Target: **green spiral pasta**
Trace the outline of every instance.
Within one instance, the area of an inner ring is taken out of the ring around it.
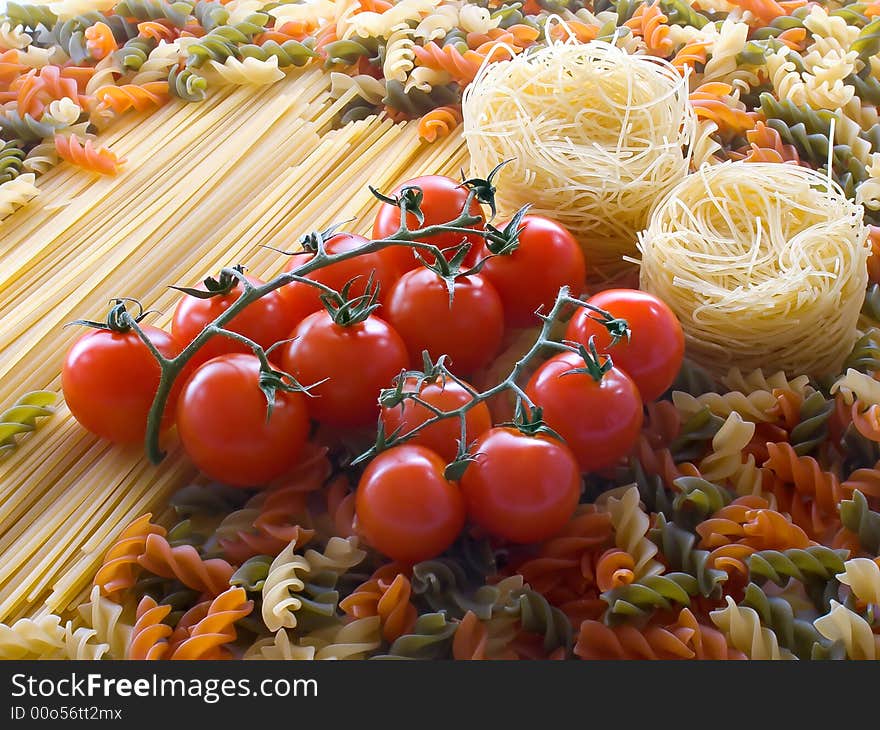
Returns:
[[[864,495],[859,491],[855,489],[851,499],[841,501],[839,507],[840,518],[844,527],[857,536],[860,544],[865,551],[872,555],[880,555],[880,514],[871,510]]]
[[[5,15],[10,21],[13,26],[18,25],[22,25],[25,29],[34,30],[41,25],[48,29],[54,26],[58,19],[56,14],[52,11],[48,5],[22,4],[10,0],[6,5]]]
[[[150,37],[136,36],[125,43],[120,49],[115,52],[115,57],[117,61],[124,69],[132,71],[138,71],[143,65],[152,51],[157,47],[158,43],[155,39]]]
[[[463,569],[457,561],[443,558],[421,562],[413,567],[411,582],[413,595],[418,602],[424,604],[429,611],[445,612],[447,616],[458,619],[462,618],[467,611],[472,611],[479,619],[486,620],[491,618],[499,597],[498,589],[493,586],[482,585],[473,590],[467,586],[468,580]]]
[[[194,528],[192,521],[189,519],[184,519],[169,529],[166,538],[172,547],[177,547],[181,545],[189,545],[201,551],[201,549],[205,543],[208,536]]]
[[[820,392],[816,391],[805,398],[800,408],[799,421],[791,431],[789,440],[798,456],[807,456],[813,454],[826,439],[828,435],[828,421],[834,409],[833,400],[826,399]]]
[[[681,426],[679,434],[672,442],[669,448],[676,463],[697,459],[705,455],[708,445],[723,425],[726,420],[712,413],[708,407],[704,407],[692,415]]]
[[[648,475],[639,461],[632,460],[630,466],[632,477],[639,491],[640,499],[645,505],[648,511],[661,514],[671,521],[675,521],[675,512],[671,496],[664,484],[662,478],[657,475]]]
[[[880,329],[871,328],[856,341],[851,352],[846,358],[842,367],[842,371],[852,368],[864,373],[880,371]]]
[[[258,592],[262,591],[263,586],[268,575],[270,567],[274,557],[269,555],[257,555],[248,559],[234,572],[229,581],[230,585],[244,588],[249,593]]]
[[[204,77],[200,76],[187,67],[182,69],[174,65],[170,70],[168,80],[170,92],[175,96],[185,101],[194,102],[203,101],[207,95],[207,81]]]
[[[696,396],[709,392],[723,392],[708,371],[685,357],[680,370],[672,384],[662,398],[669,399],[674,391],[680,391]]]
[[[795,9],[791,14],[778,17],[774,19],[766,26],[754,29],[750,36],[757,40],[765,40],[769,38],[774,38],[785,31],[797,28],[805,28],[804,21],[808,16],[810,11],[809,7]]]
[[[294,40],[289,40],[280,44],[270,40],[261,45],[249,44],[242,45],[238,49],[241,58],[255,58],[264,62],[272,57],[278,58],[278,66],[282,68],[291,66],[302,67],[317,55],[308,42],[301,42]]]
[[[854,87],[856,94],[863,104],[868,103],[875,106],[880,103],[880,80],[870,74],[870,69],[866,68],[862,72],[850,75],[843,82]]]
[[[513,3],[511,4],[504,4],[497,8],[491,11],[490,16],[493,20],[499,20],[498,27],[506,29],[514,25],[528,25],[535,28],[539,26],[532,18],[525,15],[521,12],[522,3]]]
[[[842,467],[844,472],[848,473],[861,468],[872,468],[880,459],[880,443],[866,438],[859,432],[855,425],[851,423],[846,428],[840,442],[843,459]]]
[[[657,518],[655,526],[648,531],[648,538],[658,546],[667,564],[672,570],[690,574],[696,578],[700,594],[707,597],[720,595],[722,586],[727,579],[727,574],[723,571],[707,567],[709,552],[695,548],[696,535],[680,528],[672,522],[667,522],[661,513]]]
[[[846,550],[834,550],[825,546],[818,545],[802,549],[790,549],[783,551],[768,550],[757,552],[749,556],[748,563],[750,579],[757,584],[770,581],[780,586],[786,585],[791,578],[803,584],[808,596],[821,611],[828,611],[830,599],[836,597],[838,583],[835,576],[844,570],[844,561],[848,555]]]
[[[571,624],[566,615],[559,609],[550,605],[544,596],[528,588],[524,588],[512,593],[508,602],[503,611],[506,615],[519,617],[522,629],[526,631],[543,637],[543,647],[545,651],[550,652],[563,648],[566,653],[570,652],[573,640],[573,632]]]
[[[296,594],[302,605],[296,610],[297,624],[297,631],[306,632],[332,625],[338,618],[337,610],[340,596],[336,589],[337,575],[330,571],[323,571],[316,574],[309,574],[303,578],[305,584],[303,589]]]
[[[378,46],[373,39],[352,38],[330,42],[324,46],[323,51],[326,55],[325,66],[342,65],[348,66],[356,64],[360,58],[371,58],[378,57]]]
[[[180,0],[173,2],[167,2],[163,0],[123,0],[113,7],[115,14],[125,17],[132,17],[142,21],[164,19],[168,20],[177,27],[184,27],[192,15],[193,4]]]
[[[203,484],[190,484],[180,489],[171,496],[170,503],[179,517],[190,517],[194,515],[208,515],[217,516],[227,514],[241,507],[251,497],[251,492],[219,483]]]
[[[46,42],[59,46],[75,63],[80,64],[91,56],[86,46],[85,29],[89,26],[84,26],[75,19],[57,23],[51,30],[51,40]]]
[[[22,140],[15,139],[4,143],[0,148],[0,184],[13,179],[21,174],[23,161],[26,155]]]
[[[862,28],[870,22],[870,18],[863,13],[867,7],[867,3],[859,2],[855,2],[844,6],[827,11],[831,17],[840,17],[844,19],[846,24]]]
[[[212,60],[222,63],[229,57],[240,58],[238,47],[243,44],[250,43],[255,35],[263,31],[269,20],[269,16],[263,13],[256,13],[251,15],[239,24],[219,26],[188,48],[187,65],[197,68],[206,62]]]
[[[16,437],[35,430],[39,427],[41,419],[49,418],[55,411],[54,407],[58,399],[58,395],[51,391],[40,390],[27,393],[18,400],[14,406],[0,413],[0,460],[9,455],[16,447]]]
[[[188,610],[198,601],[200,594],[196,591],[189,588],[176,579],[168,579],[145,572],[133,586],[134,597],[139,601],[145,596],[150,596],[159,604],[170,606],[172,610],[162,622],[174,627],[182,616]]]
[[[870,57],[876,55],[880,50],[880,17],[867,25],[863,27],[859,35],[850,47],[849,51],[855,51],[860,59],[868,65]]]
[[[660,3],[661,8],[668,19],[669,24],[684,26],[692,26],[698,28],[702,28],[711,22],[710,18],[695,10],[690,3],[680,0],[661,0]]]
[[[455,632],[457,628],[457,623],[448,621],[444,613],[430,613],[419,616],[412,633],[401,636],[392,643],[387,654],[373,657],[373,659],[419,659],[423,660],[451,658],[452,644]]]
[[[647,576],[635,582],[605,592],[600,596],[609,606],[606,616],[606,623],[613,624],[635,617],[644,616],[658,609],[668,609],[676,605],[686,606],[690,604],[690,598],[700,593],[698,581],[694,576],[679,572],[671,572],[661,575]]]
[[[708,516],[716,512],[731,502],[734,496],[728,489],[698,477],[680,477],[673,482],[680,491],[675,497],[672,504],[675,516],[674,521],[686,529],[691,529]]]
[[[420,116],[439,106],[455,104],[460,101],[460,90],[457,85],[439,86],[426,93],[414,88],[407,92],[404,91],[403,83],[395,80],[386,80],[386,97],[381,101],[389,107],[414,117]]]
[[[738,605],[753,609],[758,615],[762,624],[771,630],[776,636],[780,645],[788,649],[800,659],[808,659],[829,649],[832,644],[822,636],[810,622],[795,617],[790,603],[782,598],[769,596],[754,583],[747,585],[743,599]]]
[[[197,0],[193,8],[193,14],[203,28],[209,32],[219,26],[226,24],[229,17],[229,13],[223,5],[215,0]]]

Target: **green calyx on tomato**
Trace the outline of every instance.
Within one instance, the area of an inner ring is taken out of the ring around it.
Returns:
[[[368,186],[371,193],[381,202],[400,208],[401,212],[401,226],[405,231],[407,227],[406,220],[406,216],[408,213],[413,215],[420,226],[424,223],[425,217],[421,207],[424,197],[424,192],[419,186],[403,186],[397,195],[388,196],[380,192],[371,186]]]
[[[576,343],[576,352],[584,362],[584,367],[579,367],[573,368],[562,374],[564,375],[579,374],[586,374],[593,378],[595,382],[599,383],[602,379],[614,366],[611,356],[606,354],[603,359],[599,354],[595,345],[595,338],[591,337],[589,341],[589,350],[580,343]]]
[[[204,289],[175,286],[168,287],[188,295],[200,299],[209,299],[215,297],[228,295],[243,280],[246,269],[243,265],[236,265],[228,269],[223,269],[217,278],[209,276],[203,280]],[[233,272],[238,272],[242,277],[236,276]]]
[[[139,324],[152,310],[144,310],[142,305],[137,299],[125,297],[110,299],[111,308],[108,313],[106,319],[102,322],[91,320],[80,319],[69,322],[64,326],[80,325],[102,330],[109,330],[113,332],[125,333],[131,330],[134,324]],[[137,309],[137,314],[133,315],[128,309],[128,303],[132,303]]]
[[[527,436],[545,435],[563,441],[565,440],[543,420],[543,409],[538,406],[528,406],[522,398],[518,397],[516,402],[513,421],[506,423],[499,424],[499,427],[505,427],[514,429]]]
[[[513,158],[501,162],[487,175],[485,179],[479,178],[474,178],[466,179],[462,170],[462,184],[475,194],[476,200],[480,203],[489,206],[493,218],[497,212],[496,207],[495,194],[497,190],[493,183],[495,177],[503,167],[513,161]]]
[[[531,206],[526,204],[516,212],[509,222],[500,229],[489,223],[485,224],[487,231],[495,235],[495,238],[486,238],[485,249],[493,256],[501,256],[510,255],[519,248],[519,236],[523,219]]]
[[[364,294],[356,296],[351,296],[351,288],[357,284],[357,277],[348,281],[339,292],[331,290],[324,291],[320,296],[320,300],[334,323],[343,327],[349,327],[363,322],[376,310],[381,306],[378,302],[378,298],[380,286],[378,282],[374,282],[372,274],[368,278]]]

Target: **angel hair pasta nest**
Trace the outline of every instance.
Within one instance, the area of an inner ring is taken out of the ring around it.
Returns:
[[[768,371],[783,370],[790,375],[821,376],[839,371],[857,336],[856,326],[867,280],[866,260],[870,250],[862,208],[848,200],[841,188],[820,171],[783,164],[734,162],[700,169],[671,190],[652,213],[648,229],[640,236],[641,264],[641,287],[667,302],[682,322],[690,357],[719,376],[735,365],[744,371],[761,367]]]
[[[463,97],[464,132],[471,160],[471,172],[488,170],[503,160],[512,160],[500,173],[497,200],[506,213],[532,202],[531,213],[546,214],[567,226],[580,241],[591,265],[604,270],[621,267],[623,255],[635,253],[637,232],[645,227],[651,207],[659,197],[688,173],[689,145],[695,134],[696,121],[688,99],[687,81],[664,59],[631,54],[606,42],[577,43],[569,41],[549,42],[547,46],[526,52],[510,60],[484,66]]]

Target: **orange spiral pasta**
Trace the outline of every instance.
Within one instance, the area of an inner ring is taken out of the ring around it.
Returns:
[[[166,20],[143,21],[137,25],[139,35],[147,38],[151,38],[157,41],[173,42],[179,35],[181,31]]]
[[[752,18],[751,23],[754,27],[758,27],[766,25],[780,17],[788,15],[795,9],[803,6],[807,4],[807,0],[796,0],[793,2],[785,2],[781,3],[774,0],[731,0],[732,4],[737,6],[751,14]]]
[[[0,53],[0,84],[9,84],[24,72],[28,71],[29,67],[19,62],[19,52],[16,50],[10,50]]]
[[[732,96],[733,89],[730,85],[722,82],[710,82],[701,85],[688,96],[698,118],[713,121],[718,127],[719,133],[724,137],[730,138],[744,134],[749,130],[755,127],[757,119],[757,113],[745,111],[745,105],[734,100]]]
[[[85,30],[86,46],[92,58],[96,60],[101,60],[117,49],[118,45],[109,26],[102,22],[97,22]]]
[[[651,5],[641,4],[632,17],[624,25],[632,30],[634,34],[643,38],[647,51],[652,55],[665,57],[671,54],[675,43],[669,38],[670,29],[667,24],[668,18],[663,13],[659,5],[659,0],[655,0]]]
[[[855,400],[852,406],[852,422],[855,427],[862,436],[872,441],[880,442],[880,406],[874,404],[862,411],[863,405],[860,401]]]
[[[120,159],[111,151],[104,147],[96,147],[91,139],[87,139],[84,144],[74,135],[56,135],[54,139],[56,151],[61,158],[88,170],[111,175],[116,174],[118,166],[125,161]]]
[[[255,36],[253,42],[257,45],[262,45],[270,40],[281,44],[289,40],[293,40],[302,41],[313,34],[318,27],[318,23],[313,19],[298,20],[288,21],[277,27],[268,30]]]
[[[459,660],[516,660],[520,657],[511,649],[506,647],[496,652],[490,648],[489,628],[471,611],[467,611],[456,629],[452,648],[453,658]]]
[[[864,468],[858,469],[850,474],[847,480],[842,483],[842,489],[848,499],[854,490],[862,492],[866,498],[875,500],[880,499],[880,461],[871,468]]]
[[[134,586],[141,569],[138,559],[145,551],[147,538],[152,535],[163,537],[166,533],[165,529],[150,522],[152,514],[146,513],[129,524],[120,534],[116,541],[105,554],[103,562],[93,580],[93,584],[100,587],[101,594],[112,600],[117,600],[120,593]]]
[[[410,602],[411,586],[409,579],[402,573],[395,573],[392,579],[387,565],[382,567],[371,579],[357,587],[354,592],[340,602],[340,608],[348,615],[356,619],[379,615],[383,639],[390,643],[413,629],[417,616],[417,611],[414,605]]]
[[[159,660],[165,658],[169,648],[167,639],[172,633],[171,627],[162,623],[171,611],[171,605],[159,605],[151,596],[144,596],[138,604],[136,618],[130,643],[126,652],[126,659],[135,660]]]
[[[802,394],[791,390],[785,389],[774,388],[771,393],[776,400],[776,405],[769,413],[776,416],[781,422],[784,428],[789,431],[795,427],[800,421],[800,411],[804,399]]]
[[[418,125],[419,137],[428,142],[433,142],[440,138],[448,136],[462,121],[461,112],[457,107],[441,106],[429,112],[420,118]]]
[[[746,131],[746,137],[750,145],[744,159],[749,162],[772,162],[802,164],[797,151],[793,145],[784,144],[778,131],[768,126],[762,121],[757,121],[754,128]]]
[[[869,237],[871,248],[871,254],[867,259],[868,277],[870,283],[880,283],[880,226],[868,225]]]
[[[700,624],[692,612],[685,608],[681,612],[676,623],[666,626],[649,626],[643,630],[627,625],[610,627],[598,621],[586,621],[581,624],[574,650],[575,655],[583,659],[602,660],[650,659],[655,660],[685,659],[690,660],[709,660],[746,659],[745,655],[729,647],[723,634],[713,627]]]
[[[699,471],[696,466],[688,462],[677,464],[668,448],[653,448],[647,436],[641,434],[633,452],[647,476],[659,476],[668,488],[674,488],[674,481],[682,476],[700,476]]]
[[[198,614],[204,614],[196,623],[189,621],[185,627],[185,639],[175,630],[178,639],[172,647],[168,658],[172,660],[211,660],[232,658],[224,645],[235,641],[237,634],[234,626],[235,622],[250,614],[253,609],[253,601],[247,600],[245,589],[234,587],[225,591],[208,603],[205,609],[200,608],[206,603],[200,604]]]
[[[692,42],[684,45],[671,60],[671,63],[683,77],[689,67],[692,74],[697,64],[705,64],[707,57],[707,51],[711,44],[704,42]]]
[[[221,559],[202,560],[195,548],[190,545],[171,546],[163,536],[158,534],[149,534],[146,540],[144,552],[138,558],[138,563],[144,568],[155,575],[166,578],[175,578],[191,589],[211,595],[216,595],[226,588],[234,569],[229,563]]]
[[[562,41],[569,39],[573,35],[578,42],[585,43],[595,40],[600,29],[595,26],[574,19],[566,21],[565,26],[558,24],[553,24],[550,28],[550,36],[553,40]],[[532,42],[538,39],[536,35]]]
[[[846,494],[837,477],[833,473],[824,471],[815,459],[809,456],[798,456],[790,443],[767,444],[769,459],[763,464],[785,482],[794,485],[798,492],[812,497],[820,511],[826,515],[836,515],[838,511],[838,504]]]
[[[749,521],[749,514],[755,510],[769,508],[769,503],[762,497],[750,495],[740,497],[716,512],[709,518],[697,525],[696,530],[701,539],[699,547],[705,549],[711,549],[738,541],[744,537],[744,524]]]
[[[78,83],[73,79],[62,76],[62,71],[58,66],[47,65],[38,70],[33,70],[16,80],[15,87],[17,91],[16,108],[20,115],[29,114],[36,119],[40,119],[45,109],[51,102],[67,97],[78,104],[80,100]]]
[[[595,579],[595,565],[599,557],[613,543],[613,529],[610,516],[589,505],[573,518],[559,535],[543,544],[537,556],[519,566],[517,571],[532,588],[546,597],[551,604],[558,605],[586,598],[596,598],[598,594]]]
[[[358,0],[359,8],[361,12],[373,12],[381,14],[385,12],[393,6],[393,4],[387,0]]]
[[[467,85],[473,80],[486,57],[472,50],[468,50],[463,54],[452,45],[441,47],[432,41],[423,46],[415,46],[413,50],[417,64],[436,70],[446,71],[452,79],[462,85]],[[495,47],[491,52],[490,60],[500,60],[510,55],[501,47]]]
[[[336,536],[346,538],[355,536],[356,532],[354,527],[355,509],[355,494],[351,489],[348,481],[343,475],[331,481],[326,490],[326,497],[327,513],[331,516],[333,531]]]
[[[154,81],[141,85],[127,84],[120,86],[108,85],[95,90],[95,97],[100,101],[100,108],[113,110],[116,114],[120,114],[131,109],[142,111],[154,106],[160,106],[166,102],[168,98],[169,89],[167,81]]]
[[[655,448],[663,448],[672,443],[679,434],[681,429],[681,415],[676,407],[670,401],[654,401],[646,404],[646,415],[642,432],[651,446]]]
[[[793,548],[805,548],[811,545],[811,541],[803,530],[780,513],[769,509],[759,509],[751,511],[747,514],[747,522],[742,525],[744,536],[742,541],[757,550],[783,550]]]
[[[632,583],[635,577],[634,571],[635,565],[632,555],[621,549],[615,548],[606,551],[600,556],[596,566],[596,584],[600,591],[606,591]]]

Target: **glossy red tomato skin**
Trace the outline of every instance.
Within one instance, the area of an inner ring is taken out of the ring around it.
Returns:
[[[527,436],[511,428],[496,427],[484,433],[474,445],[475,461],[468,466],[460,482],[469,518],[492,536],[514,543],[531,543],[547,540],[559,533],[570,520],[579,500],[581,488],[581,476],[577,460],[571,450],[557,439],[543,435]]]
[[[148,414],[160,382],[161,368],[151,353],[133,330],[123,333],[102,329],[92,329],[80,336],[67,351],[62,368],[62,388],[66,404],[77,421],[91,433],[115,443],[133,443],[144,440]],[[147,325],[139,326],[163,357],[172,358],[181,352],[178,344],[166,331]],[[168,428],[173,421],[175,400],[180,389],[178,385],[172,389],[162,420],[162,429]]]
[[[296,464],[308,438],[309,426],[305,395],[277,390],[271,417],[267,420],[267,399],[259,387],[259,360],[253,355],[233,353],[220,356],[205,363],[192,374],[184,386],[177,404],[178,432],[185,451],[196,466],[209,477],[234,486],[247,487],[261,486],[282,475]]]
[[[320,423],[338,427],[356,427],[375,423],[379,413],[378,397],[381,389],[390,387],[395,376],[407,367],[408,357],[405,344],[398,334],[387,322],[376,316],[369,316],[364,322],[346,327],[334,323],[326,310],[307,316],[294,331],[293,340],[282,347],[281,361],[284,370],[293,375],[305,386],[327,379],[311,390],[308,405],[312,417]]]
[[[374,283],[379,285],[378,302],[384,304],[393,285],[399,277],[397,267],[378,251],[359,255],[314,271],[306,277],[340,291],[350,280],[358,278],[350,291],[350,296],[362,296],[372,273]],[[300,282],[294,282],[278,290],[290,309],[294,326],[307,316],[323,307],[320,298],[321,292],[316,288]],[[325,243],[327,253],[332,255],[349,252],[367,243],[369,239],[348,233],[334,236]],[[303,265],[313,258],[313,254],[293,255],[283,271],[289,272]]]
[[[412,179],[395,188],[391,196],[398,195],[404,186],[418,186],[423,190],[424,196],[421,208],[425,221],[420,225],[414,215],[408,214],[406,223],[412,232],[426,227],[450,222],[458,217],[467,201],[468,191],[460,182],[442,175],[427,175]],[[383,239],[398,231],[400,221],[400,208],[383,202],[379,208],[373,225],[373,239]],[[417,240],[437,246],[442,250],[457,246],[465,240],[471,244],[469,261],[474,261],[483,241],[479,234],[464,235],[456,233],[446,233]],[[394,262],[401,274],[416,268],[419,264],[410,247],[394,246],[384,250],[385,256]],[[485,228],[481,206],[474,200],[469,209],[471,215],[480,217],[481,221],[472,227],[478,230]]]
[[[250,304],[224,326],[228,329],[248,337],[266,349],[287,337],[295,325],[294,314],[276,290]],[[172,323],[172,336],[184,347],[190,343],[201,333],[205,326],[213,321],[230,307],[240,296],[242,289],[238,284],[229,294],[203,299],[184,294],[179,301],[174,313]],[[247,346],[225,336],[215,335],[202,346],[192,359],[196,365],[223,354],[252,352]],[[258,278],[247,276],[248,281],[255,286],[261,286],[264,282]],[[195,288],[204,289],[204,285],[200,284]]]
[[[540,306],[544,315],[551,309],[561,286],[569,286],[572,296],[579,297],[585,285],[586,264],[581,247],[567,229],[552,220],[537,215],[526,215],[522,220],[518,246],[511,254],[489,257],[480,273],[491,282],[498,292],[504,305],[506,323],[512,327],[526,327],[541,324],[535,312]],[[491,254],[484,245],[479,258],[486,258]]]
[[[407,564],[412,564],[435,557],[450,547],[463,528],[465,519],[464,501],[457,485],[444,478],[445,462],[437,454],[423,447],[404,444],[381,453],[371,462],[361,477],[356,494],[355,505],[358,529],[374,548],[391,559]]]
[[[584,367],[580,356],[570,353],[562,353],[551,358],[534,373],[526,388],[526,392],[536,405],[542,408],[544,421],[562,438],[575,455],[583,472],[596,471],[612,465],[631,450],[637,440],[643,421],[643,403],[635,383],[624,373],[616,368],[609,370],[598,384],[590,375],[580,373],[564,374],[575,368]]]
[[[580,309],[574,314],[567,327],[566,338],[587,345],[591,336],[595,336],[597,349],[610,355],[615,366],[628,374],[636,383],[645,402],[655,400],[670,387],[681,368],[684,356],[685,344],[682,328],[676,316],[666,304],[649,293],[630,289],[610,289],[597,293],[587,302],[609,312],[615,317],[627,320],[631,330],[630,341],[623,340],[609,349],[611,338],[606,328],[591,318],[589,310]]]
[[[458,441],[461,436],[460,418],[455,417],[442,420],[427,427],[409,439],[407,443],[423,446],[435,452],[446,462],[453,462],[458,452]],[[417,383],[410,377],[405,390],[412,391],[418,390],[420,399],[447,413],[474,400],[466,389],[451,379],[441,380],[417,388]],[[387,435],[400,428],[400,434],[404,435],[434,417],[433,413],[423,405],[408,400],[398,406],[382,409],[382,419]],[[489,410],[485,403],[478,403],[466,412],[466,437],[468,445],[479,435],[491,428],[491,418]]]
[[[448,364],[457,375],[466,376],[488,365],[498,352],[502,341],[504,328],[503,309],[500,297],[490,283],[479,274],[456,278],[454,299],[450,307],[448,290],[444,281],[431,270],[421,267],[402,276],[393,289],[385,313],[388,320],[400,334],[408,347],[412,367],[422,367],[422,352],[427,349],[434,360],[444,354],[448,355]]]

